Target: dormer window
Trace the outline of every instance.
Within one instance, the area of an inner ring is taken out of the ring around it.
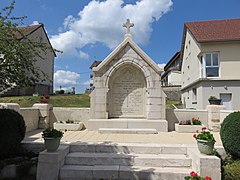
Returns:
[[[213,52],[215,53],[204,53],[201,59],[201,78],[215,77],[219,77],[219,53]]]

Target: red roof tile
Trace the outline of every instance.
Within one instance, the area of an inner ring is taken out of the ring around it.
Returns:
[[[185,23],[185,26],[189,29],[192,34],[196,39],[198,42],[217,41],[237,40],[240,40],[240,18],[236,18],[238,19],[215,20],[205,21],[193,22],[189,22]]]

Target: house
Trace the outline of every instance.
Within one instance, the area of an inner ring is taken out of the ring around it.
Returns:
[[[37,60],[35,64],[35,67],[39,67],[48,77],[48,79],[42,82],[39,82],[34,85],[35,86],[20,88],[14,85],[11,87],[7,89],[3,90],[0,89],[0,96],[24,95],[28,95],[39,94],[39,95],[52,94],[53,92],[53,84],[54,64],[54,59],[56,56],[55,52],[54,52],[53,48],[48,50],[47,51],[45,55],[45,53],[41,54],[44,59],[43,61],[40,57],[36,57]],[[50,47],[52,47],[46,32],[43,24],[39,24],[37,25],[33,25],[21,27],[18,27],[19,30],[30,39],[33,41],[47,43],[45,44],[49,44]],[[23,38],[21,34],[20,33],[16,33],[16,35],[17,39],[21,40]]]
[[[161,76],[162,85],[165,86],[180,86],[181,84],[181,74],[180,57],[180,51],[179,51],[175,53],[175,54],[164,67],[164,72]]]
[[[181,50],[182,54],[181,58],[182,64],[182,101],[186,108],[205,109],[208,104],[208,97],[213,96],[222,99],[222,104],[226,106],[226,109],[240,109],[240,71],[239,73],[240,65],[240,18],[236,19],[217,20],[194,22],[188,22],[184,24],[184,29],[182,41],[182,46]]]

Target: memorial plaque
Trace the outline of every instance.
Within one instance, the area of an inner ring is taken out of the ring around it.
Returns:
[[[111,91],[111,99],[110,116],[113,117],[142,117],[144,116],[145,100],[145,84],[142,73],[137,69],[129,68],[124,68],[123,70],[117,73],[116,78],[113,79]]]

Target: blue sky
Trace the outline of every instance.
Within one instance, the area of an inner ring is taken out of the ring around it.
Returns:
[[[102,60],[122,41],[125,30],[122,26],[127,17],[136,25],[131,30],[135,42],[158,64],[165,64],[180,48],[182,37],[184,22],[207,20],[235,18],[240,18],[240,0],[142,0],[138,1],[134,0],[106,0],[102,1],[80,0],[16,0],[14,15],[19,16],[27,16],[23,24],[28,25],[39,22],[43,23],[54,48],[61,50],[64,52],[55,59],[55,88],[59,89],[60,84],[64,89],[71,89],[72,86],[76,87],[77,93],[82,93],[89,85],[91,71],[89,68],[94,60]],[[11,1],[4,0],[0,0],[0,7],[3,7]]]

